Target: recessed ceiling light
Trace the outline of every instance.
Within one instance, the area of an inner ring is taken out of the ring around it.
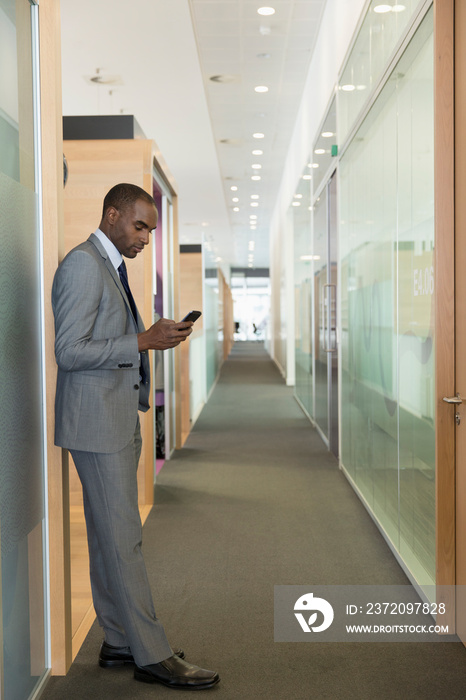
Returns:
[[[381,4],[374,7],[374,12],[382,14],[383,13],[387,13],[391,11],[392,9],[393,8],[389,5],[385,4]]]
[[[263,151],[259,149],[256,149],[252,151],[252,154],[255,155],[262,155],[263,153]]]
[[[292,202],[292,206],[299,207],[297,206],[301,206],[301,202],[297,201],[293,201],[295,202]]]
[[[237,212],[239,211],[239,207],[235,207],[234,206],[233,211]]]
[[[232,200],[234,202],[239,202],[239,198],[237,197],[233,197]]]
[[[312,176],[307,174],[305,175],[303,175],[302,179],[305,180],[311,180],[312,178]]]
[[[260,164],[252,164],[252,169],[261,169],[262,167],[262,165]]]
[[[341,90],[346,92],[350,92],[355,90],[356,89],[354,85],[350,84],[346,84],[341,86]]]
[[[250,217],[250,219],[257,219],[257,215],[253,214],[251,214]]]
[[[231,186],[231,191],[237,191],[238,189],[238,187],[236,186]]]
[[[269,88],[268,87],[263,85],[259,85],[254,88],[255,92],[260,93],[264,93],[268,92]]]
[[[335,135],[334,134],[334,133],[330,131],[325,131],[327,132],[322,132],[321,136],[325,138],[329,138]]]
[[[257,207],[259,206],[258,202],[254,202],[256,201],[250,203],[251,208],[252,207]]]
[[[257,132],[253,134],[253,138],[260,139],[264,138],[265,135],[263,133]]]
[[[301,199],[303,195],[301,194],[296,194],[295,193],[294,198],[299,199]]]
[[[251,199],[259,199],[259,195],[255,194],[252,194],[251,197]]]
[[[257,181],[261,180],[261,176],[257,175],[253,175],[250,180]]]
[[[311,167],[314,168],[319,168],[319,164],[317,163],[313,163]]]
[[[263,16],[269,16],[275,14],[275,9],[271,7],[262,7],[257,10],[257,13]]]
[[[255,247],[255,241],[251,240],[249,242],[249,250],[253,251]]]
[[[325,149],[315,149],[314,153],[318,155],[325,154]]]

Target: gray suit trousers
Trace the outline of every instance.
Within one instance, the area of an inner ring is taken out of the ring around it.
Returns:
[[[94,606],[100,625],[104,629],[106,642],[114,646],[129,646],[137,664],[141,666],[157,663],[171,656],[172,652],[161,623],[156,616],[141,547],[142,541],[142,527],[138,508],[137,469],[141,448],[141,439],[138,419],[134,436],[128,445],[119,452],[108,454],[70,450],[83,487],[83,495],[90,559],[90,573]]]

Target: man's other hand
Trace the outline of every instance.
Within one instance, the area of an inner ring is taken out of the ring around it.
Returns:
[[[192,322],[175,322],[169,319],[161,318],[146,331],[138,334],[138,350],[142,351],[150,349],[163,350],[176,347],[192,333]]]

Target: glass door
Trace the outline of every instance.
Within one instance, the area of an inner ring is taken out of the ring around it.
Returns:
[[[174,319],[174,297],[173,268],[174,252],[173,248],[174,228],[173,205],[171,195],[165,183],[155,167],[153,174],[153,194],[159,214],[158,224],[155,232],[153,253],[155,264],[156,277],[154,281],[154,303],[155,321],[161,317]],[[156,409],[154,414],[156,443],[157,473],[162,467],[164,459],[169,459],[176,445],[176,405],[175,382],[175,364],[174,349],[155,352],[155,381],[152,386],[155,391],[155,403]]]
[[[334,175],[324,187],[314,204],[314,299],[315,337],[315,421],[320,433],[331,451],[338,457],[338,357],[337,334],[337,279],[338,275],[337,256],[336,181]]]
[[[37,152],[38,132],[36,96],[38,83],[37,46],[37,7],[24,0],[1,0],[0,5],[0,197],[0,286],[2,290],[2,311],[0,315],[0,343],[2,359],[0,367],[0,516],[1,550],[0,591],[0,696],[6,700],[25,700],[32,695],[45,676],[47,667],[46,551],[45,472],[44,441],[42,330],[43,307],[41,276],[40,181]]]

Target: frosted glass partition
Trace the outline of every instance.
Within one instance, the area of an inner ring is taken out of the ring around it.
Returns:
[[[196,337],[191,337],[189,341],[189,360],[190,394],[190,419],[195,423],[205,403],[205,368],[204,345],[204,335]]]
[[[311,230],[311,192],[309,174],[309,170],[306,168],[297,188],[293,203],[291,207],[293,218],[294,242],[295,318],[295,394],[310,417],[314,417],[313,386],[313,361],[312,344],[313,340],[312,325],[312,292],[313,264]]]
[[[327,298],[325,290],[328,279],[328,206],[327,191],[325,187],[321,194],[314,203],[313,246],[314,269],[313,288],[315,331],[315,420],[326,440],[329,435],[328,363],[332,359],[326,351],[327,331]]]
[[[433,78],[433,16],[429,11],[340,162],[340,229],[342,336],[341,369],[342,386],[341,417],[341,453],[342,463],[414,576],[422,585],[435,582],[434,304],[433,251],[434,247]]]
[[[401,3],[383,3],[379,0],[372,0],[340,79],[338,89],[338,124],[340,144],[344,142],[361,109],[367,100],[372,90],[379,80],[388,60],[401,37],[417,6],[421,4],[418,0],[405,0]]]
[[[44,570],[44,462],[41,363],[40,242],[38,220],[38,198],[34,173],[34,152],[35,130],[33,102],[33,77],[32,40],[37,17],[27,0],[3,0],[0,4],[0,109],[0,285],[1,292],[0,329],[1,362],[0,367],[0,520],[1,542],[1,697],[7,700],[22,700],[31,696],[46,670]]]

